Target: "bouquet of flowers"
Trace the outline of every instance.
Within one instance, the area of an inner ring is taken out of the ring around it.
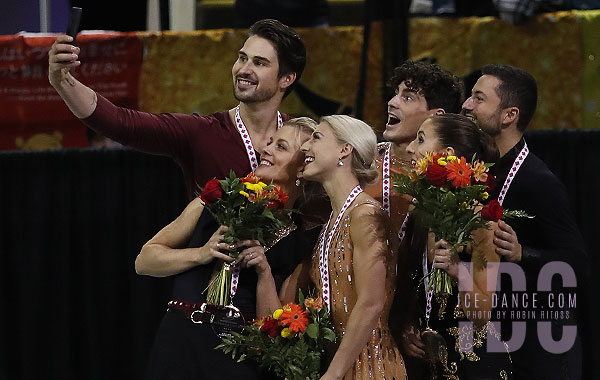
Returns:
[[[272,184],[266,185],[253,172],[243,178],[238,178],[232,171],[229,177],[222,180],[213,179],[207,182],[200,195],[201,199],[205,204],[205,208],[209,210],[219,224],[229,227],[224,236],[224,241],[229,244],[248,239],[258,240],[263,246],[273,245],[281,232],[292,226],[292,221],[290,215],[292,210],[284,209],[288,196],[279,186]],[[232,265],[223,262],[220,269],[212,279],[208,287],[207,303],[220,306],[227,306],[230,302],[230,291],[232,271]],[[228,254],[236,260],[240,252],[233,251]]]
[[[299,304],[290,303],[275,311],[272,315],[255,320],[253,324],[245,327],[241,333],[230,332],[222,337],[222,343],[216,347],[240,361],[248,359],[256,361],[261,369],[266,368],[274,371],[276,375],[291,380],[316,380],[320,378],[321,361],[326,343],[335,341],[336,337],[331,327],[328,311],[321,298],[304,298],[300,290]]]
[[[491,164],[476,160],[474,156],[469,163],[464,157],[449,156],[442,154],[426,153],[424,157],[418,160],[413,170],[406,168],[407,174],[393,174],[394,187],[399,193],[412,195],[414,208],[411,212],[436,235],[436,240],[444,239],[452,246],[451,251],[454,255],[461,248],[472,242],[471,233],[475,229],[487,227],[487,221],[497,221],[503,217],[531,217],[521,211],[503,210],[497,200],[487,201],[489,193],[494,186],[494,177],[489,172]],[[452,283],[448,274],[440,268],[434,268],[430,274],[429,285],[435,295],[443,297],[452,294]]]

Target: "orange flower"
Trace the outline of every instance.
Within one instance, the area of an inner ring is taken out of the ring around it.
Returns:
[[[487,181],[488,174],[487,173],[489,170],[487,166],[482,162],[480,161],[476,161],[475,164],[472,169],[473,169],[473,176],[475,180],[475,181],[483,183]]]
[[[251,172],[245,177],[240,179],[242,183],[247,182],[254,184],[256,184],[260,182],[260,178],[253,173],[255,172]]]
[[[471,181],[470,177],[472,173],[470,165],[463,156],[459,159],[447,163],[446,168],[448,172],[447,179],[452,182],[453,186],[457,188],[470,185]]]
[[[260,317],[262,318],[255,319],[253,323],[253,327],[254,326],[260,329],[264,324],[265,320],[265,317]]]
[[[287,326],[291,332],[304,332],[308,324],[307,312],[303,310],[301,306],[291,303],[284,306],[282,316],[281,314],[280,319],[282,326]]]
[[[305,307],[307,308],[316,309],[314,310],[319,311],[322,309],[323,305],[323,301],[321,297],[319,297],[315,299],[313,298],[306,298],[304,302]]]
[[[288,196],[279,186],[275,185],[268,193],[265,197],[271,198],[268,203],[266,207],[273,208],[283,208],[287,202]]]

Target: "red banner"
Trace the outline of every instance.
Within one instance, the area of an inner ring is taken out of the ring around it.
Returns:
[[[0,150],[25,149],[51,149],[88,146],[85,129],[82,123],[71,113],[48,81],[48,52],[56,37],[45,36],[0,36]],[[73,75],[82,82],[118,105],[130,108],[137,108],[138,100],[138,84],[142,61],[142,41],[135,33],[102,33],[77,36],[77,43],[81,50],[79,57],[83,65],[73,70]]]

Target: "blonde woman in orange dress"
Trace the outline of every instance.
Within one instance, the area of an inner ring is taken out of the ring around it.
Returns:
[[[310,276],[325,304],[329,309],[340,346],[328,355],[332,358],[321,380],[350,379],[374,379],[403,380],[407,378],[403,359],[388,328],[388,316],[395,290],[396,257],[388,246],[389,222],[387,214],[378,202],[362,191],[362,187],[374,181],[378,174],[375,166],[376,146],[376,136],[368,125],[361,121],[348,116],[336,115],[324,117],[309,141],[302,145],[306,164],[303,174],[304,180],[320,182],[331,201],[332,212],[328,222],[323,229],[310,261],[299,265],[296,270],[283,284],[279,293],[275,289],[273,277],[259,246],[254,251],[254,264],[258,273],[257,294],[258,316],[265,315],[286,303],[293,301],[298,292],[298,287],[305,287],[304,279]]]
[[[330,364],[322,379],[406,379],[406,373],[403,359],[388,329],[388,315],[395,289],[396,258],[388,245],[388,216],[379,203],[362,191],[362,187],[377,179],[377,170],[375,166],[376,146],[376,137],[371,128],[362,121],[344,115],[335,115],[323,118],[311,139],[302,146],[305,156],[306,166],[303,175],[306,180],[316,181],[322,184],[330,199],[333,211],[328,222],[323,229],[310,266],[310,275],[325,303],[330,309],[334,328],[341,340]]]

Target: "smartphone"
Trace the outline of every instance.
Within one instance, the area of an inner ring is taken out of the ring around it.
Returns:
[[[75,45],[76,36],[79,31],[79,27],[82,13],[82,8],[78,7],[72,7],[70,13],[68,25],[67,29],[66,34],[74,38],[73,39],[72,44]]]

